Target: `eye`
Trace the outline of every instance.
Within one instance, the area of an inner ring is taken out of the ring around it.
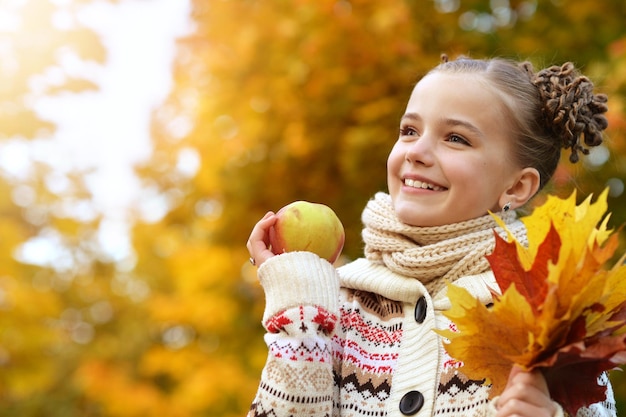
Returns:
[[[400,136],[418,136],[418,131],[414,128],[410,126],[401,126],[399,132]]]
[[[457,143],[470,146],[470,144],[466,139],[461,136],[457,134],[450,134],[448,138],[448,141],[453,143]]]

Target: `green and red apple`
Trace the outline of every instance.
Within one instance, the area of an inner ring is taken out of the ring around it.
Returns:
[[[295,201],[280,209],[275,215],[279,218],[270,230],[269,238],[272,251],[276,254],[295,251],[305,251],[312,252],[332,263],[337,260],[344,246],[345,236],[343,225],[333,210],[326,205],[304,201]]]

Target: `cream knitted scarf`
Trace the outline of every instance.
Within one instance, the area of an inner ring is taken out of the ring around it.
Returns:
[[[427,227],[417,227],[404,224],[397,218],[389,195],[381,192],[368,202],[361,217],[365,227],[362,234],[365,245],[365,257],[371,261],[382,263],[392,271],[402,275],[418,279],[433,295],[447,284],[463,276],[477,274],[488,271],[490,267],[485,256],[493,251],[495,242],[493,234],[495,229],[501,236],[506,236],[505,232],[499,228],[493,218],[489,215],[458,223],[441,226]],[[499,215],[516,238],[525,244],[526,240],[525,228],[522,222],[516,219],[515,212],[500,212]]]

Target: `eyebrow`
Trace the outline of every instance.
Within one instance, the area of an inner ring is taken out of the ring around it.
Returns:
[[[477,135],[484,137],[485,135],[480,129],[473,124],[467,121],[456,119],[443,117],[441,120],[443,124],[447,126],[454,127],[460,126],[465,128]],[[423,119],[416,113],[407,113],[402,116],[401,120],[405,120],[408,119],[414,121],[420,121]]]

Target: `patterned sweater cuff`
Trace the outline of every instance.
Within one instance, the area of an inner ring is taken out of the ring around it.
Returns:
[[[278,313],[287,309],[304,305],[310,305],[322,307],[336,314],[338,309],[339,285],[339,279],[335,268],[327,261],[310,252],[289,252],[270,258],[258,269],[258,275],[265,292],[266,300],[266,305],[263,319],[263,323]]]

